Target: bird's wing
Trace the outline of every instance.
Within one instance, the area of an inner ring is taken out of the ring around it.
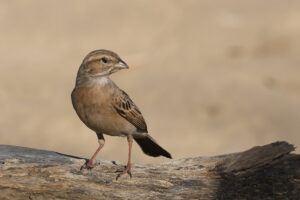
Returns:
[[[127,120],[136,127],[139,132],[148,132],[146,123],[139,109],[138,108],[130,98],[124,91],[120,90],[121,91],[116,94],[115,93],[112,103],[113,106],[120,115]]]

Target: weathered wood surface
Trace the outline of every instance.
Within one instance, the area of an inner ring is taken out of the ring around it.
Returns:
[[[116,182],[114,171],[124,166],[113,161],[100,160],[100,165],[90,171],[86,170],[80,171],[80,166],[84,163],[85,159],[53,152],[6,145],[0,145],[0,200],[13,199],[96,199],[300,199],[300,155],[291,154],[295,147],[285,142],[278,142],[267,145],[256,147],[244,152],[220,156],[187,158],[162,164],[144,165],[134,164],[132,171],[134,176],[131,180],[128,176],[123,176]]]

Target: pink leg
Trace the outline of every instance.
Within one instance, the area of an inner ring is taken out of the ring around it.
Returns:
[[[119,177],[120,178],[122,175],[127,173],[130,177],[131,178],[132,178],[131,169],[131,151],[132,147],[133,139],[131,135],[130,135],[127,137],[129,148],[128,160],[126,168],[123,170],[119,170],[116,172],[121,172],[117,175],[116,179],[117,181]]]
[[[91,169],[95,167],[97,165],[93,164],[93,161],[97,155],[104,145],[105,143],[105,141],[102,134],[100,135],[101,134],[97,134],[98,138],[99,146],[96,151],[91,158],[88,163],[83,165],[80,169],[80,170],[85,169]]]

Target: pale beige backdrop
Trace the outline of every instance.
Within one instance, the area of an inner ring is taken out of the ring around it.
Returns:
[[[120,0],[102,1],[64,0],[42,1],[2,1],[0,5],[0,143],[52,150],[72,155],[90,157],[97,147],[96,135],[80,122],[71,105],[70,94],[73,88],[77,70],[84,56],[91,50],[103,48],[115,51],[130,65],[130,69],[113,75],[112,79],[129,94],[140,108],[147,122],[150,134],[176,158],[222,154],[244,150],[255,145],[261,145],[279,140],[285,140],[299,146],[300,138],[300,2],[296,0],[242,0],[211,1],[207,0],[163,1]],[[107,135],[105,147],[97,158],[117,160],[124,162],[127,158],[127,142],[125,138],[114,138]],[[133,162],[160,162],[168,160],[151,158],[143,154],[137,145],[134,145]]]

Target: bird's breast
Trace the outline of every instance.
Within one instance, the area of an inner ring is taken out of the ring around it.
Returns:
[[[132,125],[125,119],[118,114],[111,104],[112,98],[113,93],[102,88],[92,87],[80,88],[75,88],[72,93],[72,100],[73,106],[77,114],[83,123],[88,127],[96,132],[100,132],[104,134],[115,136],[121,136],[134,131],[135,127]]]

